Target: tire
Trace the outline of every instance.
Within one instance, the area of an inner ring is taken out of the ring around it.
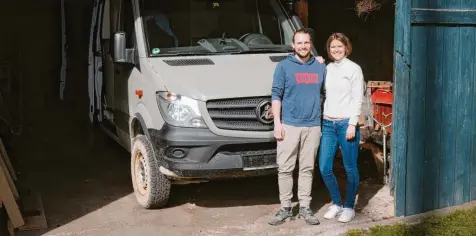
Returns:
[[[131,177],[133,185],[134,193],[139,204],[144,208],[149,209],[160,208],[166,205],[170,195],[171,183],[169,179],[159,171],[159,166],[156,160],[153,148],[150,141],[143,135],[138,135],[132,140],[131,159]]]

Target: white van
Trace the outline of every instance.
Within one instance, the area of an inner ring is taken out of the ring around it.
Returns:
[[[89,67],[90,119],[94,124],[98,124],[112,137],[131,153],[131,174],[135,195],[139,203],[145,208],[161,208],[167,203],[172,184],[199,182],[215,179],[262,175],[276,172],[276,145],[273,135],[273,120],[271,114],[271,87],[275,65],[293,51],[291,44],[293,32],[303,27],[297,17],[288,14],[288,5],[276,0],[96,0],[91,29]]]

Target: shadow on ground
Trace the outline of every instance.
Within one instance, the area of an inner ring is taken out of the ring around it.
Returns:
[[[129,170],[129,155],[126,150],[109,138],[98,128],[92,127],[86,118],[69,115],[67,110],[50,111],[39,126],[26,128],[22,138],[13,141],[9,147],[9,151],[14,165],[19,174],[21,188],[38,191],[41,195],[49,227],[44,233],[67,224],[121,199],[128,198],[127,205],[122,205],[123,209],[114,210],[118,215],[133,209],[146,215],[155,214],[162,214],[161,210],[147,212],[139,207],[131,196],[132,192]],[[271,205],[279,204],[277,179],[275,175],[243,179],[216,181],[200,184],[182,185],[173,185],[170,203],[165,210],[191,204],[199,207],[212,209],[218,208]],[[317,211],[330,201],[326,190],[319,177],[314,180],[312,208]],[[358,209],[364,207],[370,198],[382,187],[374,184],[362,186],[360,192]],[[340,173],[337,164],[336,171],[341,182],[345,181],[345,173]],[[367,170],[369,164],[361,161],[362,169]],[[361,180],[367,180],[373,177],[364,173]],[[41,233],[38,231],[29,233]]]

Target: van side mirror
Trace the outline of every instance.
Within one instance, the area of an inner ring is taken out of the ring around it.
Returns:
[[[121,63],[127,62],[126,61],[126,36],[125,32],[116,32],[114,35],[114,62]]]
[[[114,55],[114,62],[117,63],[134,63],[134,49],[127,49],[126,46],[126,33],[124,32],[116,32],[114,35],[114,47],[113,51]]]

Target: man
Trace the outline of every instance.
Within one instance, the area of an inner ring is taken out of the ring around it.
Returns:
[[[316,59],[311,53],[312,42],[310,33],[305,28],[295,32],[293,39],[293,47],[295,52],[279,63],[275,70],[272,88],[272,108],[274,119],[274,135],[277,141],[277,151],[278,179],[281,207],[274,217],[268,223],[274,225],[282,224],[287,219],[293,219],[291,205],[291,200],[293,196],[293,173],[297,159],[299,163],[298,195],[300,208],[298,217],[303,219],[309,224],[314,225],[319,224],[319,220],[314,215],[310,207],[314,165],[321,135],[321,109],[320,92],[324,80],[326,66],[321,62],[323,58]]]

